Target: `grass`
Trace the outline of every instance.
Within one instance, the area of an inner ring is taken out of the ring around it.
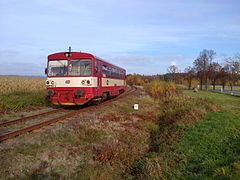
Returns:
[[[240,98],[226,95],[204,92],[193,93],[192,91],[184,91],[185,96],[175,97],[171,98],[160,103],[160,115],[157,121],[158,128],[152,124],[145,127],[152,129],[150,134],[149,143],[149,150],[133,164],[128,173],[128,177],[132,179],[217,179],[240,179],[240,133],[239,102]]]
[[[240,98],[221,94],[206,92],[193,93],[192,91],[184,91],[184,95],[174,96],[167,98],[159,102],[152,99],[148,96],[144,95],[133,96],[114,102],[110,105],[100,108],[93,112],[82,113],[74,119],[68,119],[68,123],[62,124],[52,130],[34,134],[32,138],[27,136],[17,144],[12,146],[10,141],[7,149],[1,148],[0,157],[2,161],[0,173],[0,177],[9,177],[9,173],[12,172],[14,178],[33,179],[41,178],[58,179],[80,179],[84,177],[86,179],[240,179],[240,121],[239,116],[240,114],[239,103]],[[139,111],[134,111],[131,106],[135,103],[139,103],[140,107]]]
[[[229,111],[233,114],[239,115],[240,111],[239,103],[240,99],[240,97],[236,97],[229,95],[225,95],[217,93],[213,93],[209,92],[201,91],[197,93],[195,93],[191,91],[184,91],[184,94],[190,96],[198,98],[203,98],[209,100],[213,102],[219,106],[223,112],[228,111]]]
[[[0,170],[0,178],[31,179],[98,179],[120,179],[130,177],[126,172],[130,171],[132,164],[147,150],[148,146],[149,131],[156,126],[152,121],[156,121],[156,110],[159,106],[149,97],[130,96],[119,100],[107,106],[103,106],[96,109],[96,111],[82,113],[74,118],[69,119],[62,124],[61,123],[42,131],[34,133],[29,136],[21,136],[17,139],[12,141],[7,141],[2,144],[3,148],[0,149],[0,157],[1,161]],[[141,105],[139,111],[133,111],[132,106],[135,102]]]
[[[216,94],[212,93],[205,92],[193,93],[190,91],[185,91],[185,94],[195,97],[203,97],[212,101],[220,106],[221,110],[218,112],[213,112],[208,114],[203,120],[196,124],[185,130],[180,141],[177,146],[181,154],[184,154],[184,158],[183,158],[186,163],[181,165],[182,171],[184,176],[191,178],[208,178],[239,179],[240,177],[240,116],[239,118],[240,112],[239,104],[240,98],[227,95]]]
[[[25,109],[34,106],[41,106],[45,104],[46,90],[45,83],[45,79],[43,78],[23,77],[13,76],[0,76],[0,112],[17,111]]]
[[[237,163],[239,166],[240,152],[240,135],[239,131],[240,125],[238,117],[234,116],[230,113],[210,113],[202,122],[195,125],[184,132],[180,142],[179,141],[178,147],[180,152],[186,156],[184,158],[187,163],[183,165],[182,170],[184,175],[191,178],[206,178],[210,177],[235,178],[240,178],[240,173],[239,169],[234,168],[232,164]]]
[[[32,92],[24,92],[18,91],[7,94],[0,95],[0,112],[17,111],[21,110],[34,106],[40,106],[45,105],[46,101],[45,102],[46,95],[46,91],[44,90],[40,90],[42,91]]]

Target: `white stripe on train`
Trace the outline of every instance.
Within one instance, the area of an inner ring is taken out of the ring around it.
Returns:
[[[97,87],[98,85],[98,78],[96,77],[48,77],[46,81],[46,85],[49,87]],[[105,78],[101,78],[102,83],[102,87],[119,86],[124,86],[125,84],[124,80],[119,79]]]

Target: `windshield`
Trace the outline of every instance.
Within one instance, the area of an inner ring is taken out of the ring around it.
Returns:
[[[67,60],[55,60],[53,61],[49,61],[48,70],[48,76],[66,76],[67,74]]]
[[[69,63],[69,75],[72,76],[90,76],[92,73],[92,61],[89,59],[82,59],[80,60],[70,60]]]

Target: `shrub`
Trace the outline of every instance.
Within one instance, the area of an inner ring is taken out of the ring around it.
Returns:
[[[131,86],[136,85],[142,86],[144,83],[143,79],[138,75],[134,74],[135,75],[129,75],[126,80],[127,84]]]
[[[150,83],[146,84],[144,87],[145,91],[152,97],[155,99],[159,99],[158,100],[165,97],[169,97],[174,95],[178,92],[177,91],[175,83],[171,82],[164,82],[159,80],[155,80]]]

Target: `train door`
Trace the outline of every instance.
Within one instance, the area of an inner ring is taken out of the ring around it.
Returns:
[[[101,70],[100,66],[101,68],[100,61],[99,60],[95,59],[95,68],[94,66],[95,72],[95,77],[97,77],[97,85],[96,90],[97,88],[97,95],[100,96],[101,96],[102,92],[101,91]]]

